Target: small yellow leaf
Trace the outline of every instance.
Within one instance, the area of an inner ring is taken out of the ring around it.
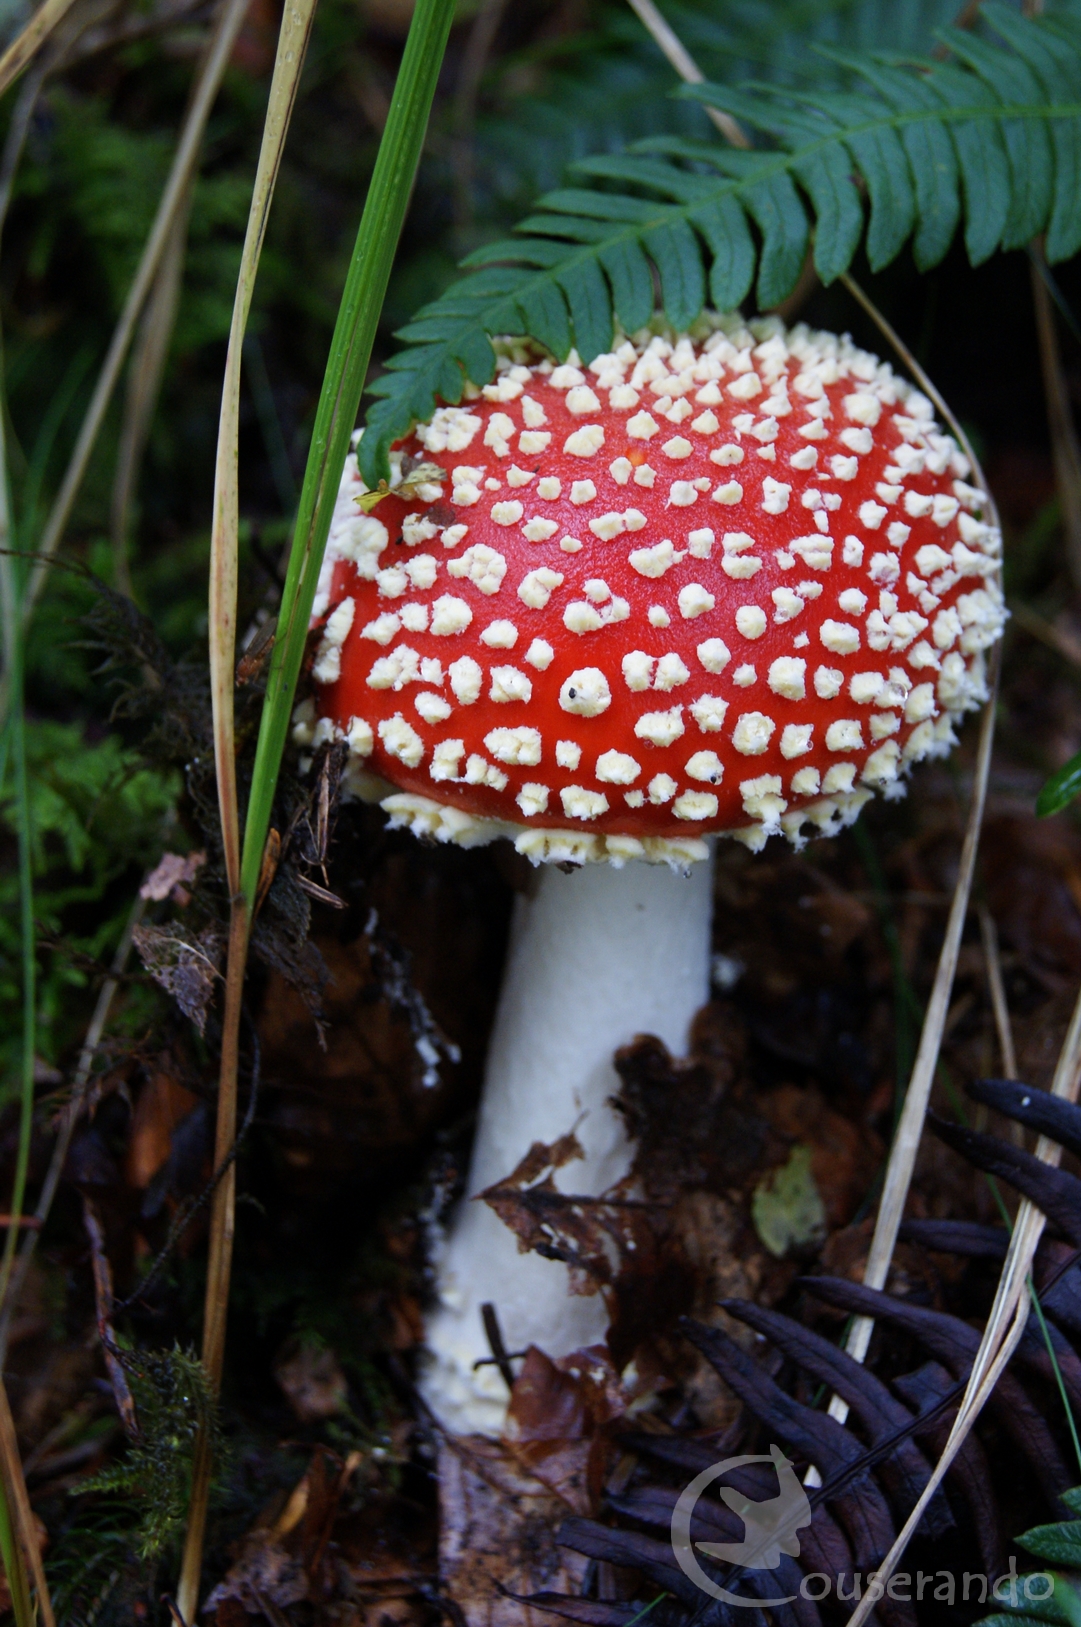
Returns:
[[[826,1212],[811,1169],[811,1148],[798,1144],[792,1150],[787,1163],[763,1178],[755,1189],[752,1202],[752,1217],[760,1239],[771,1253],[779,1258],[792,1246],[815,1242],[824,1237],[826,1230]]]

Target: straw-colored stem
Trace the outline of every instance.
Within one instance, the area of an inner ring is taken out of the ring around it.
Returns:
[[[39,1619],[42,1627],[56,1627],[33,1515],[23,1473],[15,1428],[5,1385],[0,1377],[0,1472],[9,1510],[14,1508],[16,1525],[24,1558],[28,1565],[36,1593]]]
[[[630,5],[666,58],[686,83],[696,84],[705,82],[706,77],[652,0],[629,0]],[[732,115],[707,106],[705,111],[713,124],[733,146],[745,149],[750,148],[751,142]]]
[[[236,1163],[230,1159],[236,1134],[239,1034],[248,930],[248,915],[242,899],[236,899],[232,910],[226,983],[214,1159],[215,1170],[230,1161],[213,1195],[204,1311],[202,1362],[213,1394],[218,1394],[223,1366],[235,1220]],[[196,1618],[212,1466],[212,1446],[208,1429],[200,1429],[193,1456],[191,1496],[176,1604],[184,1621],[191,1624]]]
[[[43,588],[50,558],[55,553],[69,519],[142,310],[160,266],[175,219],[196,166],[205,126],[250,0],[224,0],[214,26],[210,51],[205,59],[170,172],[139,265],[112,338],[70,460],[38,546],[38,558],[31,574],[23,609],[24,619],[30,616]]]
[[[364,384],[373,343],[427,129],[429,114],[453,16],[453,0],[417,0],[348,272],[316,415],[294,532],[260,725],[242,853],[242,887],[250,903],[255,897],[263,861],[275,791],[309,627],[311,611],[335,503]]]
[[[994,736],[1000,658],[997,646],[991,659],[990,694],[982,715],[970,808],[951,907],[915,1062],[890,1150],[874,1232],[863,1277],[864,1284],[877,1290],[885,1287],[912,1178],[938,1062],[970,900],[987,791]],[[857,1362],[864,1360],[874,1324],[873,1318],[862,1316],[853,1319],[844,1348]],[[849,1409],[839,1396],[833,1396],[829,1413],[843,1423]]]
[[[990,1315],[971,1370],[965,1392],[945,1446],[927,1484],[898,1537],[877,1571],[883,1585],[888,1581],[920,1521],[922,1514],[963,1445],[1021,1338],[1029,1316],[1028,1282],[1031,1266],[1047,1220],[1027,1198],[1020,1205]],[[1081,1084],[1081,998],[1079,994],[1055,1071],[1052,1094],[1066,1101],[1076,1102]],[[1038,1138],[1036,1157],[1053,1167],[1060,1163],[1063,1148],[1045,1136]],[[861,1627],[874,1605],[874,1599],[867,1594],[851,1617],[847,1627]]]
[[[132,501],[160,390],[179,304],[186,251],[192,189],[190,182],[177,211],[134,344],[127,385],[111,504],[110,526],[113,558],[113,586],[130,598],[133,592],[128,541]]]
[[[71,9],[75,0],[45,0],[45,4],[36,12],[16,39],[0,58],[0,98],[27,66],[43,43]]]
[[[289,0],[284,9],[272,83],[242,255],[229,337],[219,422],[212,526],[209,607],[210,664],[216,773],[227,880],[232,898],[240,893],[240,825],[235,764],[234,709],[238,567],[238,452],[240,399],[244,336],[273,194],[314,14],[314,0]]]
[[[986,905],[980,905],[978,912],[986,970],[1004,1077],[1011,1079],[1018,1079],[1018,1067],[1001,963],[997,930],[994,919]]]

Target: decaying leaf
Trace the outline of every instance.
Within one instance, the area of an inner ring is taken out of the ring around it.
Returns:
[[[609,1446],[603,1427],[626,1412],[627,1398],[605,1347],[583,1349],[555,1361],[534,1346],[529,1348],[510,1398],[504,1436],[515,1458],[577,1513],[590,1513],[598,1507]]]
[[[439,1572],[442,1595],[453,1600],[468,1627],[541,1627],[549,1619],[512,1596],[548,1590],[579,1594],[587,1561],[557,1545],[556,1534],[567,1505],[519,1463],[507,1445],[478,1436],[445,1438],[440,1447],[438,1466],[442,1513],[439,1548]]]
[[[220,975],[219,969],[223,948],[222,938],[209,927],[197,935],[182,925],[171,923],[161,926],[143,923],[134,929],[133,940],[146,969],[158,984],[170,994],[202,1035],[215,982]]]
[[[222,1581],[209,1596],[204,1607],[206,1612],[218,1609],[229,1600],[237,1600],[249,1615],[263,1615],[267,1602],[281,1609],[306,1599],[309,1591],[308,1580],[299,1556],[291,1555],[272,1529],[255,1529],[244,1538],[239,1556]]]
[[[439,465],[429,462],[419,462],[406,472],[402,481],[392,489],[395,496],[405,501],[433,502],[441,493],[442,482],[446,480],[447,471]],[[375,489],[365,493],[356,500],[363,514],[371,513],[382,499],[390,493],[392,488],[384,481],[380,481]],[[403,472],[406,463],[403,459]]]

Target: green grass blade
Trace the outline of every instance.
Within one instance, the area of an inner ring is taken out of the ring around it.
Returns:
[[[1036,811],[1039,817],[1047,817],[1061,811],[1081,793],[1081,751],[1046,781],[1037,798]]]
[[[425,135],[431,105],[453,15],[453,0],[418,0],[351,260],[320,398],[299,507],[260,728],[243,846],[242,889],[249,902],[254,899],[275,789],[326,540],[378,322]]]

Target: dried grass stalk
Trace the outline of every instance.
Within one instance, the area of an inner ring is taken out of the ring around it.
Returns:
[[[209,595],[209,645],[216,773],[227,880],[232,900],[215,1145],[215,1167],[220,1167],[231,1152],[236,1136],[239,1033],[250,914],[241,889],[241,840],[235,757],[234,719],[239,513],[238,478],[239,409],[244,336],[273,194],[314,17],[315,0],[286,0],[233,308],[223,385],[216,459]],[[212,1390],[218,1390],[223,1364],[235,1218],[235,1161],[215,1191],[211,1213],[202,1359]],[[196,1443],[191,1500],[177,1601],[179,1613],[186,1622],[195,1619],[211,1472],[211,1441],[205,1429]]]
[[[16,39],[0,57],[0,97],[4,94],[33,58],[40,47],[71,9],[75,0],[47,0],[30,20]]]
[[[110,523],[113,558],[113,586],[130,598],[133,592],[128,543],[131,508],[139,472],[161,386],[180,299],[192,194],[191,183],[179,205],[155,280],[140,322],[129,370],[112,497]]]
[[[992,1309],[971,1371],[963,1400],[941,1455],[922,1494],[877,1573],[884,1585],[892,1574],[931,1499],[970,1432],[1021,1338],[1029,1315],[1028,1281],[1033,1259],[1047,1220],[1027,1198],[1019,1208]],[[1056,1068],[1051,1094],[1076,1103],[1081,1082],[1081,999],[1079,994]],[[1035,1155],[1050,1166],[1058,1166],[1062,1152],[1060,1145],[1041,1135]],[[849,1620],[848,1627],[861,1627],[875,1603],[867,1594]]]
[[[158,272],[178,213],[195,170],[206,123],[250,0],[223,0],[163,193],[136,272],[102,367],[70,460],[39,543],[38,558],[29,579],[23,607],[24,618],[29,618],[44,586],[49,561],[59,545],[121,371],[137,323]]]
[[[269,212],[314,14],[314,0],[290,0],[285,7],[241,261],[228,345],[218,432],[212,528],[209,609],[210,662],[217,783],[228,881],[232,897],[240,893],[240,832],[236,785],[233,699],[236,656],[239,409],[244,338]]]

